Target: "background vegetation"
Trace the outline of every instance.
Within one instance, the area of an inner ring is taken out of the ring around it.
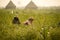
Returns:
[[[60,10],[58,9],[54,10],[50,9],[50,10],[45,9],[37,10],[24,10],[26,9],[22,10],[16,9],[15,11],[13,8],[13,12],[12,14],[12,9],[0,9],[0,40],[60,40],[60,23],[59,25],[60,21]],[[34,19],[33,24],[31,25],[24,25],[23,22],[29,18],[29,17],[33,17]],[[19,20],[21,23],[22,24],[13,24],[12,22],[13,18],[17,15],[19,19]]]

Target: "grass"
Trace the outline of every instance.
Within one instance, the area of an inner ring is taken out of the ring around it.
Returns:
[[[60,28],[60,25],[57,24],[60,22],[60,14],[59,10],[13,10],[14,12],[12,15],[11,10],[5,9],[0,9],[0,40],[56,40],[60,40],[60,30],[59,32]],[[27,25],[27,26],[22,23],[29,18],[29,17],[33,17],[34,19],[33,24],[31,25]],[[16,11],[18,14],[17,15],[19,19],[19,22],[20,20],[21,24],[17,25],[19,24],[12,24],[12,19],[13,21],[14,16],[16,16]],[[55,38],[56,38],[57,39],[55,39]]]

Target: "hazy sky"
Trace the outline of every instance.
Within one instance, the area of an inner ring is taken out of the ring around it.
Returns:
[[[55,6],[60,6],[60,0],[32,0],[38,7],[46,6],[44,7]],[[12,0],[14,4],[18,7],[25,7],[31,0]],[[0,0],[0,7],[4,7],[8,4],[10,0]]]

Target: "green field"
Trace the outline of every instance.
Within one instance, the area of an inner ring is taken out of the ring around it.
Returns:
[[[49,9],[51,10],[44,10],[46,9],[40,10],[16,10],[18,9],[14,10],[13,9],[14,13],[12,15],[11,11],[13,10],[4,9],[0,9],[0,40],[60,40],[60,24],[59,26],[60,20],[60,10],[59,9],[55,10]],[[34,20],[32,24],[33,25],[24,25],[23,22],[29,18],[29,17],[33,17],[34,19]],[[17,11],[17,15],[19,19],[19,20],[21,23],[22,24],[13,24],[12,21],[14,17],[15,15],[16,17],[16,13]]]

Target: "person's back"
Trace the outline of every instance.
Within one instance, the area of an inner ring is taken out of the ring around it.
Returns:
[[[19,17],[14,17],[13,22],[13,24],[20,24],[20,22],[18,18]]]

